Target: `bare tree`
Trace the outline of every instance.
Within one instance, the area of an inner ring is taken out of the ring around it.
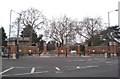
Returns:
[[[75,33],[74,29],[75,25],[74,27],[75,23],[75,22],[69,18],[65,16],[64,17],[56,19],[51,20],[49,28],[47,29],[45,33],[46,33],[46,36],[54,40],[60,44],[62,45],[60,46],[63,46],[71,43],[75,38]]]
[[[84,18],[84,20],[80,22],[77,22],[76,25],[76,32],[81,36],[88,40],[89,39],[91,39],[91,45],[93,46],[93,42],[92,44],[93,41],[92,38],[93,40],[94,35],[99,34],[97,33],[101,33],[99,32],[103,29],[102,26],[102,19],[99,17],[95,18],[91,18],[87,17],[88,18]]]
[[[24,11],[21,12],[22,16],[21,17],[21,23],[23,27],[26,27],[31,26],[32,28],[30,30],[30,43],[32,43],[32,35],[34,30],[40,30],[46,22],[46,17],[42,14],[43,13],[38,10],[34,8],[29,8],[31,9],[28,9]]]

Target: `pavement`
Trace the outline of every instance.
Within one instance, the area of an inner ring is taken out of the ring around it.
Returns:
[[[2,75],[2,77],[118,77],[118,59],[117,57],[111,58],[106,58],[102,55],[93,55],[89,56],[71,56],[67,57],[63,56],[59,57],[55,56],[23,56],[18,59],[2,59],[2,72],[1,70],[0,75]]]

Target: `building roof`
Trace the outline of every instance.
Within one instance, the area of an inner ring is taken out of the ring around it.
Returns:
[[[28,40],[31,38],[27,37],[22,38],[24,37],[19,37],[19,41],[30,41]],[[17,38],[18,37],[11,37],[6,40],[8,41],[9,40],[11,42],[15,41]]]

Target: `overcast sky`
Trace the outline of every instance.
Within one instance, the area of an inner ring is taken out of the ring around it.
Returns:
[[[51,19],[53,17],[59,17],[65,15],[74,19],[78,19],[81,20],[85,17],[89,16],[90,17],[95,17],[100,16],[103,20],[104,23],[107,23],[108,13],[110,11],[118,9],[118,4],[119,0],[0,0],[0,28],[2,25],[5,29],[5,33],[6,32],[8,36],[9,32],[9,28],[10,12],[11,9],[17,12],[22,12],[20,11],[25,10],[31,7],[33,7],[43,12],[44,15],[49,19]],[[115,25],[118,24],[118,12],[113,12],[111,13],[110,14],[110,19],[111,25]],[[12,14],[14,17],[11,18],[17,17],[17,14],[13,13]]]

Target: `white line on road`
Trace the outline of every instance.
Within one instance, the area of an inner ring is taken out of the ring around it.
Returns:
[[[12,68],[7,69],[2,72],[0,72],[0,76],[1,75],[6,72],[7,72],[13,69],[15,67],[10,67]]]
[[[92,68],[98,67],[98,65],[93,65],[95,66],[86,66],[84,67],[76,66],[76,68],[66,69],[69,70],[74,70],[81,69]]]
[[[55,67],[55,69],[59,71],[60,69],[61,68]]]
[[[80,67],[83,68],[91,68],[98,67],[98,65],[93,65],[95,66],[90,66]]]
[[[34,68],[32,67],[13,67],[16,68]],[[37,68],[44,68],[42,67],[34,67]]]
[[[80,69],[80,66],[65,66],[65,67],[69,67],[71,69],[67,69],[67,70],[77,70],[77,69]],[[71,67],[71,68],[70,67]]]
[[[35,67],[32,68],[30,73],[34,73],[35,69]]]
[[[80,69],[80,67],[78,66],[75,68]]]
[[[25,75],[38,74],[43,73],[47,73],[49,71],[42,71],[40,72],[28,73],[15,74],[2,75],[3,76],[16,76]]]

